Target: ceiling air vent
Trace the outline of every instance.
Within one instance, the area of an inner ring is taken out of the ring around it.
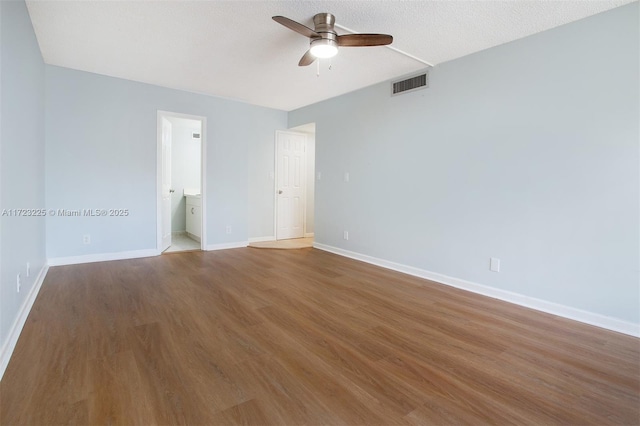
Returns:
[[[405,79],[400,81],[392,82],[392,95],[396,95],[407,92],[412,91],[428,88],[428,72],[422,74]]]

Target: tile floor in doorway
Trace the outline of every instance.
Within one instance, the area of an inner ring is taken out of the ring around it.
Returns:
[[[164,253],[178,252],[182,251],[197,250],[201,250],[201,243],[191,238],[187,234],[179,233],[172,235],[172,244]]]

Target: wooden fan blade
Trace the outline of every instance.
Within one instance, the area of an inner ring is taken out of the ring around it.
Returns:
[[[283,16],[273,16],[272,18],[273,20],[290,29],[297,32],[302,35],[308,37],[320,37],[320,35],[313,30],[297,22]]]
[[[344,47],[373,46],[389,45],[393,42],[393,38],[391,35],[381,34],[347,34],[338,36],[338,42],[339,46]]]
[[[299,62],[298,66],[307,66],[311,64],[315,61],[316,57],[311,54],[310,50],[308,50],[302,57]]]

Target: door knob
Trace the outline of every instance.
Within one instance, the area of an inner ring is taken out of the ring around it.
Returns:
[[[278,194],[282,194],[283,192],[284,191],[280,190],[279,189]]]

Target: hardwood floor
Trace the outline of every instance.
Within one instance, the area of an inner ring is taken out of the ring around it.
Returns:
[[[444,424],[640,424],[640,340],[473,294],[312,249],[290,250],[256,250],[248,248],[213,252],[194,252],[134,260],[56,267],[50,269],[0,385],[0,421],[1,425],[88,424],[235,424],[276,425],[361,424],[371,425]]]

